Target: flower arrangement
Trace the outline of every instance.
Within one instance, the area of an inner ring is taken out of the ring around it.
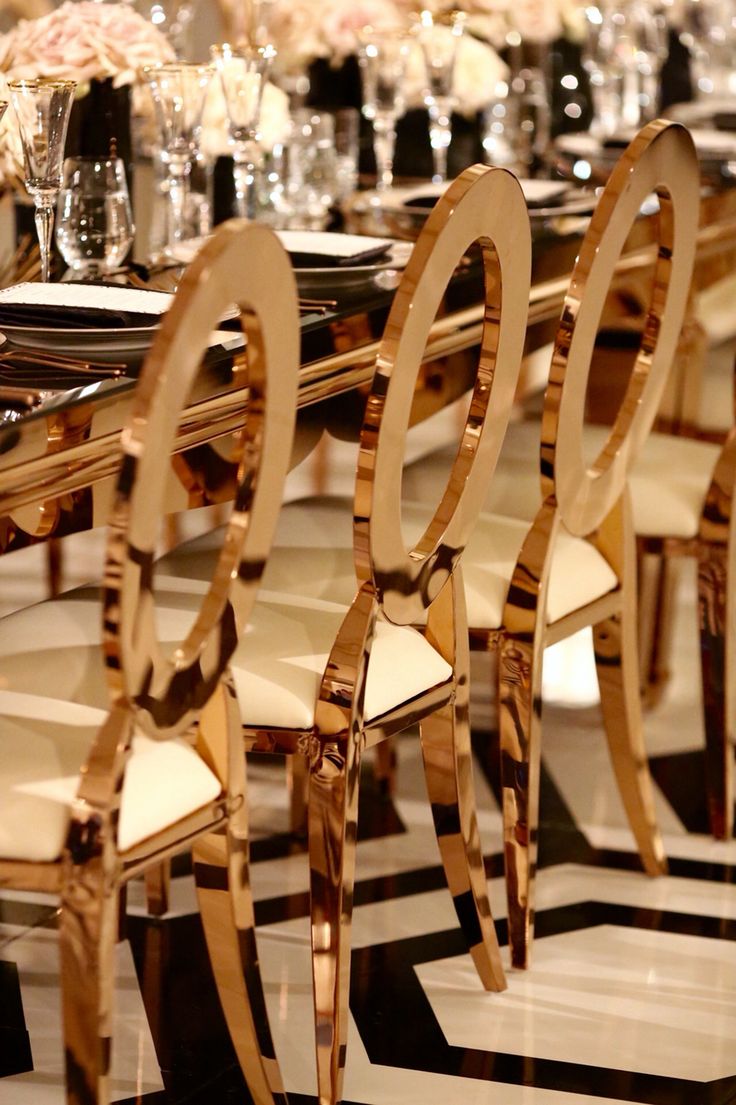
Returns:
[[[497,83],[508,74],[496,51],[520,39],[535,43],[549,42],[563,34],[578,38],[582,37],[584,22],[583,0],[325,0],[318,4],[313,0],[270,0],[266,32],[278,50],[278,67],[285,72],[299,71],[316,59],[327,59],[336,66],[358,51],[362,28],[369,26],[380,32],[406,30],[421,8],[428,9],[438,18],[457,10],[465,12],[467,33],[460,39],[455,70],[455,93],[459,111],[470,116],[487,104],[493,97]],[[407,98],[412,107],[421,104],[424,81],[421,55],[417,50],[409,64]]]
[[[91,81],[111,79],[115,87],[134,84],[138,68],[174,59],[173,51],[165,36],[127,3],[99,3],[94,0],[66,0],[58,8],[36,19],[23,19],[9,32],[0,36],[0,86],[7,80],[41,76],[77,80],[77,97],[86,94]],[[12,114],[9,110],[0,123],[0,187],[17,188],[23,180],[22,150]]]
[[[116,87],[134,82],[137,70],[143,66],[173,60],[173,51],[164,35],[142,16],[126,3],[103,4],[92,0],[66,0],[57,9],[38,19],[23,19],[8,33],[0,37],[0,70],[5,76],[18,79],[39,76],[73,79],[82,85],[93,79],[112,78]]]

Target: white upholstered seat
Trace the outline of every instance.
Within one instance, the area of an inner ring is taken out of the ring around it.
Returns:
[[[636,533],[641,536],[692,537],[696,535],[707,491],[720,449],[716,444],[665,434],[654,433],[649,435],[631,472],[629,485]],[[531,520],[540,506],[539,457],[540,424],[535,421],[523,421],[510,425],[486,504],[486,510]],[[436,454],[408,467],[404,474],[404,491],[407,496],[421,498],[446,470],[453,452],[451,447],[445,447]],[[606,427],[590,426],[584,430],[588,456],[593,457],[603,444],[607,435]]]
[[[352,546],[352,503],[339,498],[316,497],[287,505],[281,513],[275,544],[264,575],[264,586],[281,592],[304,593],[319,599],[348,604],[356,591]],[[496,629],[502,625],[503,610],[513,569],[529,527],[525,521],[484,513],[479,519],[463,556],[463,575],[467,604],[473,612],[473,625],[485,629]],[[610,592],[617,584],[616,576],[601,554],[588,542],[561,531],[553,558],[547,612],[550,623]],[[213,560],[222,538],[216,531],[182,546],[162,563],[180,576],[204,580],[210,577]],[[427,519],[426,509],[408,503],[404,508],[404,529],[407,542],[414,542],[420,537]],[[371,699],[372,674],[378,661],[375,645],[369,669],[368,692]],[[234,668],[238,672],[237,653]]]
[[[232,669],[245,725],[307,729],[313,725],[315,704],[330,650],[356,589],[351,553],[345,568],[350,577],[336,601],[278,594],[263,587],[252,619],[233,658]],[[104,708],[107,694],[100,644],[99,591],[84,587],[57,600],[23,610],[6,619],[0,645],[0,665],[8,690],[35,695],[39,719],[54,718],[60,697],[84,707]],[[366,688],[366,717],[376,718],[407,699],[451,678],[451,668],[418,631],[379,621],[371,655]],[[167,563],[173,568],[172,557],[165,560],[157,576],[157,621],[161,644],[177,645],[186,633],[205,593],[223,539],[221,530],[182,547],[190,552],[187,563],[204,574],[182,569],[179,580],[167,572]],[[39,690],[38,671],[44,670],[43,685]],[[296,591],[302,576],[297,572]]]
[[[5,813],[0,826],[0,853],[5,859],[32,862],[52,862],[61,857],[70,820],[70,809],[78,788],[80,770],[106,714],[104,710],[51,698],[2,690],[0,694],[0,709],[3,715],[0,749],[4,770],[0,774],[0,805]],[[195,751],[183,739],[156,741],[139,734],[134,737],[123,785],[118,836],[121,854],[217,798],[222,786]]]

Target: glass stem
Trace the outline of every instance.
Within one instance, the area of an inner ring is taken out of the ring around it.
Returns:
[[[40,248],[42,272],[42,282],[49,282],[50,270],[50,256],[54,218],[54,199],[46,195],[34,196],[35,209],[35,224]]]
[[[172,161],[168,164],[169,183],[170,225],[168,239],[169,248],[174,246],[187,238],[186,229],[186,215],[189,185],[189,162]]]
[[[257,216],[257,204],[256,171],[260,158],[260,152],[255,140],[238,144],[235,148],[233,159],[236,210],[239,217],[255,220]]]
[[[396,138],[395,119],[382,119],[377,116],[374,122],[374,150],[377,172],[377,190],[381,191],[391,188],[393,181],[393,163]]]
[[[430,142],[433,158],[433,182],[440,183],[447,180],[448,149],[451,141],[452,133],[452,103],[448,99],[436,97],[428,104]]]

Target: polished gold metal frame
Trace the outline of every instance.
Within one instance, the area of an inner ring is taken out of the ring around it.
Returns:
[[[736,427],[727,436],[715,465],[703,506],[698,533],[692,538],[646,536],[638,540],[651,591],[646,597],[653,607],[647,656],[649,664],[644,674],[645,692],[650,702],[656,701],[666,680],[676,582],[674,563],[678,558],[693,557],[697,560],[698,613],[705,741],[705,782],[708,819],[711,833],[717,839],[730,840],[734,830],[734,743],[736,731],[734,668],[736,661],[736,607],[734,603],[735,558]]]
[[[254,1100],[260,1105],[284,1101],[266,1017],[244,1019],[243,1009],[265,1010],[255,951],[254,924],[248,877],[248,828],[240,718],[228,665],[254,598],[275,525],[293,435],[299,354],[297,295],[289,258],[271,231],[234,221],[220,228],[191,264],[141,373],[132,416],[123,435],[124,456],[110,526],[105,574],[104,637],[112,706],[82,769],[64,852],[56,864],[0,862],[0,885],[59,892],[61,897],[60,938],[67,1091],[69,1105],[89,1105],[108,1101],[114,948],[120,889],[126,880],[192,845],[206,937],[227,1016],[237,1007],[235,1042]],[[157,642],[154,622],[153,551],[164,495],[166,472],[181,412],[216,320],[233,303],[239,306],[248,345],[248,412],[243,424],[238,493],[212,584],[191,633],[171,659],[164,656]],[[122,854],[116,844],[120,799],[133,733],[141,729],[158,741],[189,734],[222,785],[221,795],[213,802]]]
[[[513,401],[524,344],[531,265],[530,229],[522,191],[511,173],[476,166],[467,170],[450,186],[427,221],[397,291],[380,346],[361,437],[354,508],[355,559],[360,586],[331,651],[317,703],[313,732],[245,728],[247,750],[298,754],[308,758],[307,818],[311,897],[311,925],[319,1105],[336,1105],[341,1100],[347,1038],[351,926],[355,864],[359,766],[364,748],[419,722],[428,789],[442,860],[459,920],[484,987],[503,990],[505,981],[488,899],[473,793],[468,714],[468,635],[459,559],[482,503],[486,479],[496,462]],[[408,551],[401,535],[400,489],[402,460],[415,385],[433,320],[457,262],[474,242],[479,242],[483,260],[485,303],[476,381],[471,405],[453,470],[438,506],[419,543]],[[364,693],[373,636],[380,617],[402,625],[421,623],[428,639],[452,667],[452,677],[369,722],[364,715]]]
[[[643,129],[622,155],[599,201],[577,259],[560,320],[544,407],[540,454],[543,503],[523,545],[510,585],[501,634],[471,628],[471,644],[481,649],[499,648],[499,716],[506,872],[512,963],[520,967],[528,966],[534,919],[533,897],[537,855],[541,722],[541,674],[544,648],[588,625],[592,626],[605,729],[621,796],[647,873],[662,873],[667,867],[657,826],[643,735],[639,691],[636,610],[636,550],[626,483],[627,473],[655,418],[684,318],[694,258],[699,206],[699,177],[692,141],[684,128],[657,120]],[[655,192],[659,199],[659,240],[651,296],[639,352],[625,394],[604,447],[591,465],[585,461],[583,439],[584,403],[595,338],[614,270],[631,226],[647,196]],[[556,622],[549,624],[546,610],[550,568],[556,537],[561,526],[595,545],[615,571],[619,584],[610,594]]]

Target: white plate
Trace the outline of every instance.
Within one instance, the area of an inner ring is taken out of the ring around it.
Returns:
[[[594,209],[597,199],[593,193],[584,193],[563,182],[519,179],[528,203],[536,204],[527,208],[530,219],[547,219],[565,215],[586,214]],[[431,208],[412,205],[409,201],[422,198],[437,198],[447,189],[448,183],[436,184],[429,182],[418,186],[393,188],[380,205],[382,210],[397,219],[398,225],[406,225],[407,219],[415,225],[420,225],[430,213]],[[544,206],[538,204],[548,198]]]
[[[101,359],[114,359],[122,354],[131,354],[145,351],[150,345],[158,328],[158,322],[144,327],[68,329],[32,326],[2,325],[2,332],[12,344],[21,347],[65,354],[83,352]]]
[[[382,273],[403,269],[407,264],[413,248],[413,243],[396,241],[392,244],[385,259],[368,265],[315,268],[294,268],[298,288],[301,293],[316,289],[322,292],[332,291],[337,295],[343,291],[359,289],[370,283],[375,283]]]
[[[707,128],[698,128],[690,131],[702,171],[710,173],[719,171],[731,162],[736,160],[736,134]],[[555,140],[555,148],[566,156],[596,162],[600,165],[611,166],[616,162],[624,151],[625,146],[607,146],[586,132],[558,136]]]

